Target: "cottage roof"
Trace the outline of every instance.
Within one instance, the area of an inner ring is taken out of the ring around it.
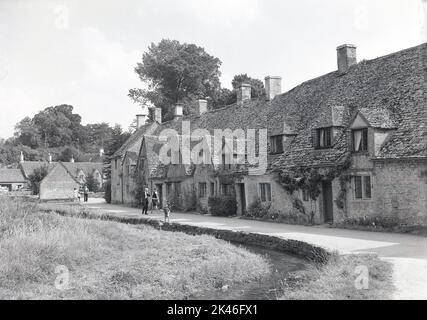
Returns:
[[[72,175],[77,176],[81,169],[86,176],[93,174],[94,171],[97,170],[101,173],[103,168],[103,163],[96,162],[56,162],[34,161],[26,161],[19,164],[25,177],[27,178],[37,169],[42,167],[46,167],[49,172],[59,163],[66,167],[67,171],[71,173]]]
[[[0,183],[15,183],[26,182],[26,180],[23,175],[20,169],[0,169]]]

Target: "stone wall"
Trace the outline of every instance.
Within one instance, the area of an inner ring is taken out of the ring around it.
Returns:
[[[410,218],[423,218],[427,217],[427,161],[375,161],[375,188],[372,190],[374,198],[374,214],[379,215],[399,217],[403,219]]]
[[[43,200],[64,200],[62,199],[70,200],[74,198],[74,188],[79,188],[80,186],[70,175],[67,171],[62,165],[58,164],[42,181],[40,185],[40,199]]]

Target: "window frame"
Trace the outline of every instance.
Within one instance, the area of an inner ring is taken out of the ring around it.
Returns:
[[[199,198],[205,198],[207,195],[207,183],[205,182],[199,182]]]
[[[363,175],[356,175],[352,176],[353,196],[354,200],[360,201],[363,200],[372,200],[372,180],[371,175],[365,175],[367,174]]]
[[[352,141],[351,152],[354,153],[364,153],[368,152],[369,146],[369,138],[368,129],[367,127],[365,128],[359,128],[351,129],[351,143]],[[355,133],[357,132],[361,132],[361,137],[360,148],[359,150],[355,150],[356,146],[355,141]]]
[[[271,188],[271,183],[267,182],[262,182],[264,183],[259,183],[260,199],[261,202],[271,202],[272,197]]]
[[[283,135],[274,135],[270,136],[270,154],[277,154],[282,153],[284,152],[283,139]]]
[[[321,128],[316,128],[315,145],[315,149],[327,149],[332,148],[332,127],[323,127]],[[321,144],[321,140],[323,140],[322,145]],[[321,134],[323,131],[323,137]],[[322,136],[323,139],[321,139]]]

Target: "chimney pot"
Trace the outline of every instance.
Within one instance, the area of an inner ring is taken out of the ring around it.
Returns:
[[[247,83],[241,83],[237,90],[237,102],[241,104],[243,101],[250,100],[251,98],[251,85]]]
[[[48,155],[48,162],[51,163],[52,161],[52,156],[50,152]]]
[[[357,64],[356,47],[355,45],[349,44],[343,44],[345,45],[338,46],[337,49],[337,59],[338,71],[340,74],[344,74],[348,72],[349,68],[353,65]]]
[[[281,94],[281,82],[282,78],[279,76],[268,76],[266,77],[265,78],[265,86],[266,96],[266,100],[271,101],[277,95]]]
[[[154,121],[155,121],[161,124],[162,122],[162,109],[157,107],[155,108],[154,109]]]
[[[72,163],[76,162],[75,161],[73,156],[72,154],[70,161]]]
[[[20,157],[20,162],[23,163],[24,161],[24,155],[22,151],[21,150]]]
[[[183,104],[181,103],[176,103],[174,107],[174,118],[181,117],[182,117],[183,113]]]
[[[198,102],[198,108],[197,112],[199,116],[200,115],[206,112],[207,112],[207,100],[203,99],[199,99]]]

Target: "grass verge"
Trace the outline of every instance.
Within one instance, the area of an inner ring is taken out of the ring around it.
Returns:
[[[282,282],[279,299],[292,300],[367,300],[390,299],[394,289],[392,281],[392,264],[381,260],[374,254],[355,255],[351,255],[334,255],[325,265],[311,266],[305,270],[294,273]]]
[[[269,273],[271,267],[265,258],[210,236],[191,236],[181,233],[172,233],[159,231],[151,227],[141,225],[135,226],[105,221],[76,219],[39,211],[37,204],[13,200],[2,196],[0,203],[0,299],[185,299],[191,296],[196,296],[201,292],[245,282],[255,281]],[[67,276],[69,280],[68,285],[55,286],[59,279],[66,280]],[[69,271],[68,276],[62,271],[64,267]]]

